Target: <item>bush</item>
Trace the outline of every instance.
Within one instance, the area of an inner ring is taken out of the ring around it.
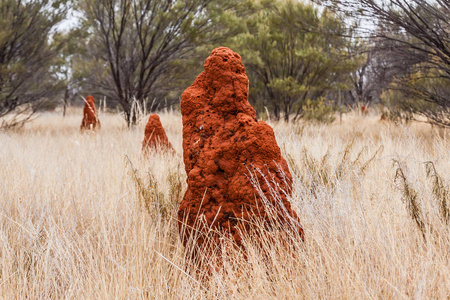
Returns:
[[[302,107],[302,118],[307,121],[310,121],[320,123],[324,123],[328,124],[333,122],[335,119],[335,113],[338,108],[330,104],[323,98],[318,99],[313,101],[309,99],[306,102]]]

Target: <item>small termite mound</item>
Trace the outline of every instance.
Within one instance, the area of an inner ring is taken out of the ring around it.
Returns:
[[[162,149],[171,152],[175,153],[175,151],[172,146],[172,145],[169,141],[165,131],[160,120],[159,116],[156,114],[151,114],[145,128],[145,134],[144,139],[142,143],[142,150],[144,154],[148,154],[150,150],[155,150]]]
[[[82,122],[80,128],[81,131],[87,130],[91,130],[95,131],[101,128],[101,126],[100,122],[98,118],[98,113],[95,106],[95,102],[94,97],[89,95],[90,96],[87,96],[85,100],[85,104],[83,110],[83,117]]]

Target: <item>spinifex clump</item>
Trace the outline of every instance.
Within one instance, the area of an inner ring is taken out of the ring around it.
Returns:
[[[196,249],[202,249],[208,240],[219,243],[220,232],[230,233],[237,246],[242,244],[241,230],[251,230],[250,222],[255,216],[264,220],[273,218],[273,212],[268,212],[262,198],[250,180],[251,176],[258,181],[262,193],[275,209],[276,224],[291,223],[303,239],[303,230],[299,224],[297,216],[286,197],[291,193],[292,176],[276,142],[274,133],[271,127],[263,121],[257,121],[255,111],[248,101],[248,80],[240,55],[227,48],[223,47],[214,50],[204,63],[204,70],[190,87],[182,94],[181,109],[183,120],[183,155],[187,177],[188,187],[178,211],[179,229],[185,246],[192,236],[196,236]]]
[[[98,113],[95,106],[95,101],[93,97],[93,96],[88,95],[85,100],[85,104],[83,110],[83,117],[82,122],[80,128],[81,131],[86,130],[95,130],[100,129],[101,125],[99,120],[98,117]]]

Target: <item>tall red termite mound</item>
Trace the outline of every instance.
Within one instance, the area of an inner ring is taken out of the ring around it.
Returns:
[[[180,235],[185,246],[192,234],[197,236],[196,245],[201,248],[205,241],[203,234],[210,228],[228,232],[232,235],[237,245],[241,245],[240,229],[249,229],[249,221],[254,217],[270,220],[269,213],[250,179],[252,174],[270,203],[275,206],[275,219],[280,222],[293,222],[303,238],[303,231],[299,224],[297,215],[292,209],[287,197],[291,192],[292,177],[285,160],[282,156],[272,128],[263,121],[257,121],[255,111],[248,101],[248,79],[240,55],[227,48],[215,48],[204,64],[204,70],[189,88],[182,93],[181,107],[183,126],[183,155],[187,177],[188,188],[180,205],[178,213]],[[219,242],[219,235],[213,234],[213,241]],[[274,189],[278,194],[277,201],[273,196]]]
[[[165,131],[161,123],[159,116],[156,114],[151,114],[145,128],[145,135],[144,139],[142,143],[142,150],[145,154],[151,149],[157,149],[159,144],[162,148],[170,151],[174,151],[173,147],[169,141]]]
[[[93,96],[88,95],[85,100],[85,104],[83,110],[83,117],[82,122],[80,128],[80,130],[93,130],[100,129],[101,125],[99,120],[98,117],[98,113],[95,106],[95,101],[93,97]]]

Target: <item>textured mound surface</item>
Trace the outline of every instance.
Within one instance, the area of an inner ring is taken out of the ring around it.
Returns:
[[[285,195],[290,193],[292,176],[276,142],[272,128],[263,121],[257,121],[255,111],[248,101],[248,80],[240,55],[227,48],[214,49],[203,65],[205,69],[182,95],[181,108],[183,119],[183,156],[186,170],[188,187],[180,206],[178,216],[180,223],[180,231],[185,245],[193,231],[204,233],[210,228],[229,231],[237,244],[242,244],[238,226],[246,227],[253,213],[263,218],[267,218],[267,212],[257,191],[252,184],[249,178],[251,174],[258,179],[261,189],[269,201],[275,205],[279,221],[286,222],[286,214],[295,221],[297,217]],[[280,192],[277,202],[269,190]],[[205,239],[199,237],[196,244],[201,247]],[[304,231],[298,226],[301,236]],[[201,221],[196,222],[197,216]]]
[[[80,128],[82,130],[91,130],[89,129],[95,130],[100,128],[101,126],[100,122],[98,118],[98,114],[95,105],[95,101],[93,97],[94,96],[87,96],[85,100],[85,104],[83,110],[83,117],[82,122]]]
[[[144,139],[142,143],[142,151],[145,153],[152,149],[157,149],[159,144],[163,149],[169,150],[174,152],[174,149],[169,141],[165,131],[161,123],[159,116],[156,114],[151,114],[145,128],[145,135]]]

